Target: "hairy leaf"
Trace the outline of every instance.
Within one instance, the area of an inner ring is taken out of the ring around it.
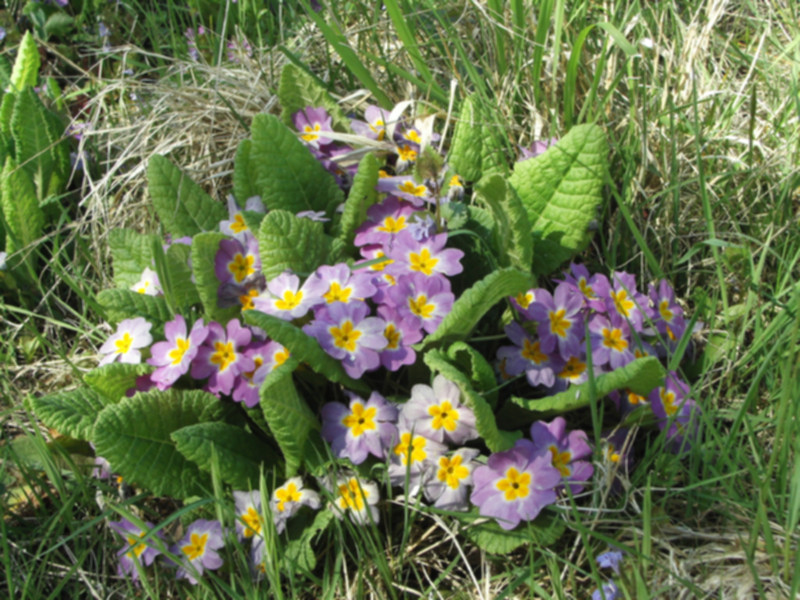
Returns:
[[[115,403],[121,400],[129,389],[135,388],[137,377],[151,372],[155,369],[146,363],[132,364],[114,362],[96,368],[84,375],[84,382],[94,391],[102,395],[104,404]]]
[[[491,554],[508,554],[523,545],[533,543],[540,547],[551,546],[560,538],[565,529],[564,521],[556,515],[549,511],[544,511],[533,521],[521,524],[512,531],[503,530],[495,520],[465,527],[462,531],[466,537],[480,548]]]
[[[252,141],[249,139],[244,139],[239,144],[234,160],[234,171],[233,176],[234,196],[240,208],[244,207],[247,199],[254,196],[259,195],[256,185],[256,174],[257,170],[255,165],[251,160],[250,155],[252,148]]]
[[[356,229],[366,220],[369,207],[376,203],[378,198],[376,188],[380,163],[373,153],[369,153],[359,162],[358,171],[354,177],[352,186],[344,206],[344,210],[338,223],[337,239],[341,240],[346,246],[352,245]]]
[[[483,355],[471,346],[464,342],[454,342],[447,350],[447,357],[465,373],[469,374],[471,382],[477,391],[486,396],[494,409],[497,399],[497,380],[492,367]]]
[[[195,279],[196,289],[204,308],[206,316],[211,320],[215,320],[224,323],[238,315],[240,311],[238,307],[218,308],[218,290],[220,283],[216,276],[214,265],[216,255],[219,248],[220,241],[228,238],[224,234],[209,232],[196,235],[193,239],[191,250],[192,269]]]
[[[48,427],[56,430],[62,434],[78,439],[87,440],[91,439],[92,432],[96,419],[105,406],[105,399],[92,389],[80,388],[71,391],[52,394],[31,400],[32,408],[37,417]]]
[[[495,244],[498,250],[498,262],[504,266],[512,266],[526,272],[531,270],[533,259],[533,241],[530,224],[524,207],[512,188],[508,187],[505,180],[500,175],[494,174],[481,179],[475,187],[475,195],[478,202],[483,201],[489,208],[494,218],[495,224]]]
[[[177,310],[182,313],[186,313],[190,307],[201,302],[196,285],[192,280],[192,271],[189,265],[189,261],[191,253],[191,246],[183,244],[172,244],[167,250],[165,264],[171,287],[171,294]]]
[[[467,97],[463,102],[455,128],[448,158],[449,165],[463,178],[467,181],[476,181],[481,177],[482,145],[481,124],[474,106],[472,97]]]
[[[457,385],[461,391],[463,402],[472,409],[476,417],[476,429],[492,453],[509,449],[521,435],[518,431],[512,432],[502,431],[498,429],[492,408],[482,396],[475,392],[469,377],[450,361],[445,353],[438,350],[433,349],[427,351],[424,355],[424,361],[429,367]]]
[[[665,374],[663,367],[657,358],[651,356],[637,359],[630,363],[609,373],[598,376],[594,381],[570,386],[567,390],[544,398],[530,399],[512,397],[511,400],[518,405],[537,413],[559,414],[587,406],[590,402],[591,386],[593,382],[595,398],[601,398],[607,395],[612,391],[622,389],[629,389],[638,394],[646,396],[663,381]]]
[[[113,274],[115,286],[119,288],[129,289],[138,282],[145,268],[151,268],[153,259],[152,252],[152,242],[157,239],[157,235],[141,234],[129,229],[112,229],[108,235],[108,242],[111,252],[113,264]]]
[[[324,108],[332,118],[332,125],[334,130],[342,132],[351,132],[349,120],[339,106],[325,89],[318,84],[309,74],[289,62],[282,70],[278,90],[278,98],[282,107],[281,120],[293,132],[295,129],[292,117],[295,113],[308,107],[315,108]]]
[[[29,176],[23,169],[18,167],[11,157],[7,157],[2,173],[2,181],[0,187],[2,194],[2,208],[4,215],[6,227],[6,250],[9,254],[34,242],[42,236],[44,225],[44,215],[39,205],[33,185]],[[32,252],[27,258],[29,264],[34,265],[35,256]]]
[[[302,211],[324,211],[329,218],[333,218],[336,207],[343,202],[343,194],[335,180],[295,135],[273,115],[259,114],[253,119],[250,155],[251,169],[255,176],[255,188],[268,210],[283,209],[295,214]]]
[[[162,324],[173,318],[172,312],[163,297],[145,295],[132,290],[114,289],[106,289],[98,293],[97,298],[98,302],[106,309],[109,320],[115,323],[129,318],[142,317],[156,324]]]
[[[268,281],[287,270],[291,271],[302,276],[313,272],[328,261],[331,249],[331,238],[324,234],[322,224],[305,218],[300,218],[285,210],[272,210],[263,218],[258,235],[259,249],[262,265],[262,272]]]
[[[588,245],[590,237],[589,225],[595,219],[598,207],[602,201],[601,192],[605,176],[608,148],[602,129],[593,125],[581,125],[575,127],[554,146],[538,157],[516,163],[508,184],[515,189],[527,211],[534,238],[535,273],[549,274]]]
[[[285,557],[285,561],[293,567],[295,572],[306,573],[313,571],[316,567],[316,553],[312,545],[315,537],[321,532],[325,530],[334,518],[334,516],[331,510],[320,510],[314,515],[314,519],[312,523],[304,529],[300,537],[290,541],[286,548]]]
[[[154,494],[183,498],[208,492],[211,486],[210,478],[179,452],[171,437],[172,433],[190,425],[218,420],[222,412],[222,405],[213,395],[199,390],[185,391],[171,389],[167,391],[153,391],[138,394],[106,407],[96,421],[93,436],[97,454],[106,458],[114,470],[130,483],[146,488]]]
[[[39,51],[32,34],[28,30],[23,37],[19,45],[17,52],[17,56],[12,71],[10,79],[10,83],[13,89],[17,91],[21,91],[26,88],[35,86],[37,82],[40,65],[40,58]]]
[[[171,437],[180,453],[198,465],[202,470],[210,473],[213,454],[217,457],[222,480],[237,489],[257,489],[261,470],[275,465],[280,461],[270,447],[259,438],[237,426],[222,422],[207,422],[186,426],[172,433]]]
[[[194,235],[203,232],[218,230],[219,222],[227,218],[227,212],[223,205],[215,201],[194,181],[162,155],[154,155],[148,163],[147,176],[150,195],[155,209],[161,222],[169,233],[177,238]]]
[[[0,103],[0,127],[10,149],[11,142],[13,141],[11,127],[11,120],[17,99],[17,94],[9,92],[4,94]]]

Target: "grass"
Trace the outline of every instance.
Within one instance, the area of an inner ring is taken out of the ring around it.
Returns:
[[[797,527],[800,522],[800,373],[798,204],[800,200],[800,30],[796,5],[788,1],[607,2],[544,0],[529,8],[527,2],[393,2],[383,14],[360,0],[344,3],[280,38],[281,48],[256,48],[253,57],[236,64],[184,61],[182,30],[172,25],[169,39],[152,30],[164,46],[135,47],[86,56],[91,65],[76,76],[75,87],[92,83],[86,114],[94,126],[83,142],[94,147],[100,169],[84,178],[80,218],[51,232],[55,250],[45,260],[54,285],[36,290],[43,301],[30,311],[7,303],[0,307],[6,358],[1,368],[3,518],[0,554],[8,597],[129,597],[135,590],[115,576],[117,542],[102,523],[119,515],[95,502],[94,485],[69,465],[68,440],[52,439],[22,407],[25,396],[69,388],[94,362],[92,355],[104,337],[91,295],[110,283],[107,231],[120,226],[150,227],[143,168],[152,153],[168,153],[217,199],[229,192],[232,157],[254,113],[272,109],[280,66],[291,58],[307,65],[347,102],[363,101],[362,87],[393,103],[411,96],[427,102],[446,119],[453,81],[456,98],[473,91],[491,131],[513,161],[516,146],[565,133],[573,123],[598,122],[611,140],[611,169],[594,242],[582,258],[597,269],[631,271],[643,282],[662,275],[672,280],[688,311],[702,322],[686,372],[703,410],[704,440],[680,460],[662,450],[663,439],[645,447],[620,496],[604,495],[599,487],[590,502],[562,508],[572,531],[556,546],[499,560],[469,547],[447,519],[394,506],[391,521],[374,529],[340,525],[317,551],[319,565],[312,577],[294,574],[277,539],[267,580],[274,597],[524,597],[583,598],[604,579],[592,559],[610,544],[627,549],[626,592],[630,598],[796,597],[800,592]],[[195,598],[216,598],[225,589],[250,598],[262,594],[239,556],[239,571],[225,581],[198,589]],[[150,581],[150,594],[165,598],[185,593],[169,579]],[[225,498],[217,491],[213,508],[230,518]],[[133,76],[116,77],[118,63],[137,66]],[[160,508],[144,502],[145,512]]]

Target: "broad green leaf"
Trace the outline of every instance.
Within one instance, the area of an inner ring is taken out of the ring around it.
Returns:
[[[446,354],[438,350],[433,349],[427,351],[423,358],[426,365],[457,385],[461,391],[463,402],[472,409],[476,417],[476,428],[481,437],[492,452],[504,451],[512,447],[521,434],[516,431],[512,432],[502,431],[498,429],[492,408],[482,396],[475,392],[469,377],[450,361]]]
[[[185,391],[171,389],[167,391],[152,391],[138,394],[106,407],[96,421],[93,436],[97,454],[106,458],[114,470],[130,483],[145,488],[154,494],[182,498],[207,493],[211,486],[210,477],[179,452],[171,437],[172,433],[190,425],[218,420],[222,413],[222,405],[213,395],[199,390]]]
[[[324,211],[329,218],[333,217],[337,206],[343,202],[343,194],[335,180],[295,135],[273,115],[259,114],[252,120],[252,142],[250,153],[251,169],[255,176],[255,187],[266,207],[271,210],[282,209],[295,214],[302,211]]]
[[[13,89],[17,91],[21,91],[26,88],[35,86],[37,82],[40,65],[40,57],[38,48],[31,33],[26,31],[19,45],[17,52],[17,56],[13,67],[10,79],[10,83]]]
[[[209,232],[196,235],[193,239],[191,250],[192,269],[195,277],[196,289],[204,308],[205,313],[209,320],[214,320],[224,323],[238,315],[240,311],[238,307],[218,308],[218,290],[220,283],[215,274],[214,262],[219,246],[220,241],[228,238],[224,234]]]
[[[0,59],[0,92],[4,93],[10,87],[11,83],[11,78],[12,66],[6,57],[3,55]]]
[[[497,379],[492,367],[483,355],[467,343],[458,341],[452,344],[447,350],[447,357],[465,373],[468,373],[475,390],[484,395],[489,395],[488,399],[493,408],[497,400]]]
[[[262,221],[258,236],[259,250],[263,274],[268,281],[289,269],[301,276],[313,273],[318,267],[328,262],[331,249],[331,238],[324,234],[322,223],[299,217],[285,210],[271,210]]]
[[[137,377],[153,371],[153,367],[145,363],[133,364],[114,362],[96,368],[84,375],[84,381],[93,391],[102,395],[104,404],[115,403],[121,400],[129,389],[135,388]]]
[[[169,233],[176,237],[192,236],[199,233],[219,230],[219,222],[227,218],[227,212],[224,206],[210,197],[199,185],[163,156],[155,155],[148,162],[147,176],[150,195],[155,209],[161,222]]]
[[[184,244],[173,244],[167,249],[165,265],[171,288],[170,292],[177,310],[181,313],[187,313],[190,307],[201,302],[196,286],[192,279],[192,271],[188,264],[191,253],[191,246]]]
[[[499,173],[505,177],[508,172],[508,160],[503,146],[501,140],[504,135],[504,131],[500,125],[489,123],[488,118],[484,117],[481,129],[482,142],[481,145],[481,174],[484,176],[494,173]]]
[[[295,572],[308,573],[312,571],[316,568],[316,553],[312,545],[313,541],[317,534],[325,530],[334,518],[332,511],[327,509],[316,512],[313,522],[307,527],[303,531],[299,538],[291,540],[286,548],[284,560],[294,568]]]
[[[312,433],[320,429],[320,423],[305,401],[298,393],[292,378],[292,366],[285,363],[273,371],[270,381],[265,381],[260,391],[260,406],[268,425],[284,456],[286,467],[285,473],[288,478],[295,475],[302,465]]]
[[[543,511],[534,521],[521,523],[518,527],[510,531],[502,529],[494,519],[475,525],[471,525],[462,529],[463,535],[483,550],[491,554],[501,554],[505,555],[526,544],[535,543],[539,548],[553,545],[562,535],[566,527],[563,519],[549,511]]]
[[[112,257],[114,285],[119,288],[129,289],[139,281],[145,268],[152,268],[152,242],[158,239],[156,235],[142,234],[129,229],[112,229],[108,235],[108,242]]]
[[[630,363],[609,373],[598,376],[594,381],[571,386],[566,390],[551,396],[535,399],[528,399],[516,397],[510,398],[514,403],[536,413],[559,414],[587,406],[590,402],[591,387],[593,383],[595,398],[602,398],[614,390],[629,389],[635,393],[646,396],[663,381],[665,374],[664,368],[656,357],[649,356],[637,359]]]
[[[489,208],[494,218],[495,224],[495,244],[498,250],[498,261],[503,266],[512,266],[526,272],[531,270],[533,259],[533,241],[530,224],[524,207],[512,188],[507,185],[505,180],[499,174],[493,174],[482,179],[475,187],[475,196],[478,202],[483,201]]]
[[[455,128],[448,158],[449,164],[464,180],[474,182],[481,177],[482,145],[481,124],[474,106],[472,97],[467,97],[463,102]]]
[[[97,418],[106,405],[105,400],[99,393],[87,388],[80,388],[72,391],[51,394],[43,397],[31,399],[31,406],[36,416],[48,427],[56,430],[60,433],[78,439],[91,440],[92,431]]]
[[[466,338],[473,328],[488,310],[503,298],[528,290],[532,285],[532,277],[524,272],[510,268],[492,272],[463,293],[454,303],[451,311],[446,315],[437,329],[422,342],[422,346],[426,347],[434,342],[445,339],[461,339]]]
[[[198,465],[202,470],[211,473],[212,456],[216,453],[222,480],[237,489],[257,489],[261,470],[275,465],[280,460],[270,447],[259,438],[237,426],[222,422],[207,422],[186,426],[172,433],[171,437],[180,453]]]
[[[337,232],[337,239],[341,240],[348,246],[352,244],[356,229],[366,220],[369,207],[376,203],[378,198],[375,187],[377,183],[379,170],[381,165],[373,153],[369,153],[359,162],[358,171],[354,177],[352,186],[344,206],[344,210],[338,223]]]
[[[534,239],[534,272],[541,274],[550,273],[587,246],[590,238],[589,225],[596,217],[597,210],[602,201],[601,192],[605,176],[608,147],[602,128],[592,125],[581,125],[575,127],[554,146],[538,157],[516,163],[509,183],[516,191],[527,211]]]
[[[370,394],[370,388],[365,384],[348,376],[345,372],[340,362],[329,355],[323,350],[318,341],[290,323],[256,310],[247,310],[243,314],[244,321],[249,324],[261,328],[269,338],[278,342],[290,351],[291,359],[300,363],[307,363],[312,370],[332,381],[365,395]],[[265,382],[265,386],[270,382],[271,373]]]
[[[252,148],[252,141],[249,139],[244,139],[239,144],[234,160],[234,171],[233,176],[234,196],[240,208],[244,207],[247,199],[259,194],[256,185],[256,166],[251,160],[250,155]]]
[[[7,157],[2,173],[2,182],[0,182],[0,191],[2,191],[2,206],[6,228],[6,250],[9,254],[33,243],[41,237],[44,227],[44,215],[39,205],[31,178],[27,172],[16,165],[11,157]],[[32,252],[27,259],[32,266],[35,256]]]
[[[12,92],[8,92],[3,95],[2,101],[0,104],[0,129],[7,140],[13,140],[11,128],[11,120],[16,102],[17,98],[17,94]]]
[[[282,69],[278,90],[278,98],[282,108],[281,120],[290,130],[296,131],[292,118],[295,112],[309,108],[324,108],[332,118],[332,125],[334,130],[342,132],[351,132],[350,122],[340,107],[325,89],[320,86],[310,75],[295,65],[289,63]]]
[[[75,19],[71,16],[63,12],[58,11],[51,14],[47,19],[44,26],[45,34],[48,37],[62,37],[70,33],[74,27],[75,23]]]
[[[142,317],[156,325],[160,325],[172,319],[173,315],[163,297],[145,295],[132,290],[114,289],[107,289],[98,293],[97,298],[98,302],[106,309],[109,320],[115,323],[129,318]]]

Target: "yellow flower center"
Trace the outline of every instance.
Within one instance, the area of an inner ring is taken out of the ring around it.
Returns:
[[[335,346],[346,350],[349,352],[355,352],[357,345],[357,340],[361,337],[362,333],[354,328],[353,324],[350,320],[346,320],[340,327],[333,326],[328,329],[333,339]]]
[[[568,330],[572,322],[565,317],[566,313],[566,309],[563,308],[556,311],[549,311],[550,328],[551,332],[559,337],[563,338],[566,337]]]
[[[534,294],[531,292],[522,293],[521,291],[515,298],[517,302],[522,309],[527,309],[532,301],[534,300]]]
[[[671,322],[674,316],[674,312],[669,309],[669,300],[662,300],[659,305],[659,312],[663,320],[667,322]]]
[[[380,118],[373,123],[369,124],[372,131],[376,133],[378,141],[383,141],[385,134],[384,123]]]
[[[395,328],[395,325],[391,323],[388,323],[384,331],[384,335],[387,341],[386,350],[394,350],[398,349],[401,337],[401,332]]]
[[[276,366],[282,365],[290,356],[290,351],[285,347],[283,347],[275,353],[273,357]]]
[[[307,142],[311,142],[317,140],[319,137],[318,133],[321,129],[320,124],[316,122],[313,126],[309,125],[304,125],[304,134],[300,137]]]
[[[443,427],[449,432],[455,431],[459,417],[458,411],[454,409],[449,401],[444,401],[439,405],[429,406],[428,413],[433,417],[432,426],[436,431]]]
[[[510,502],[519,499],[525,498],[530,494],[531,474],[526,472],[520,474],[515,467],[510,467],[505,474],[505,478],[500,480],[496,483],[496,487],[499,491],[504,492],[504,500]]]
[[[607,328],[603,328],[602,332],[603,338],[603,345],[618,352],[622,352],[628,348],[628,341],[624,339],[622,330],[618,328],[611,329]]]
[[[290,290],[285,290],[282,299],[278,299],[275,303],[275,307],[281,310],[292,310],[298,306],[302,300],[303,296],[303,292],[299,290],[296,294]]]
[[[208,540],[209,534],[207,533],[200,535],[196,533],[192,533],[190,537],[190,543],[181,548],[182,552],[187,556],[190,561],[193,561],[205,554],[205,547]]]
[[[581,277],[578,286],[584,296],[590,299],[595,299],[596,296],[592,287],[588,283],[584,277]]]
[[[433,269],[439,261],[439,259],[432,257],[428,248],[423,248],[419,254],[413,252],[409,254],[410,270],[421,272],[428,276],[432,275]]]
[[[676,398],[674,392],[670,391],[663,387],[661,387],[659,392],[665,412],[669,418],[673,416],[677,413],[679,407],[676,404]]]
[[[411,180],[407,180],[402,183],[398,186],[398,191],[406,193],[418,197],[422,197],[427,193],[427,188],[423,185],[418,185]]]
[[[233,274],[234,278],[237,283],[241,283],[245,278],[255,272],[254,265],[254,256],[250,255],[244,256],[240,253],[237,253],[227,267],[229,271]]]
[[[176,340],[176,347],[169,352],[167,357],[171,359],[171,365],[176,365],[180,364],[186,352],[190,346],[190,340],[187,338],[178,337]]]
[[[254,365],[254,369],[251,371],[243,373],[243,375],[252,385],[252,379],[255,373],[263,364],[263,357],[258,356],[253,359]]]
[[[258,290],[254,289],[250,289],[244,294],[239,296],[239,300],[242,307],[242,311],[250,310],[255,308],[253,300],[258,294]]]
[[[342,510],[350,509],[359,512],[363,511],[365,506],[364,501],[369,495],[368,491],[363,489],[355,478],[351,478],[347,483],[338,485],[339,497],[336,502]]]
[[[143,281],[140,288],[139,286],[136,290],[136,291],[141,294],[146,294],[151,282],[149,281]]]
[[[290,482],[286,487],[277,489],[275,493],[276,497],[279,501],[277,505],[278,512],[283,512],[286,508],[286,502],[300,502],[303,493],[299,490],[294,482]]]
[[[230,226],[231,230],[238,234],[249,229],[247,225],[244,220],[242,213],[236,213]]]
[[[145,533],[144,531],[137,536],[130,535],[126,536],[126,540],[128,543],[128,545],[132,547],[126,554],[131,558],[139,558],[144,551],[145,551],[147,547],[145,543],[138,540],[144,537]]]
[[[568,451],[559,452],[558,448],[553,443],[549,447],[552,457],[552,463],[554,467],[558,469],[563,477],[568,477],[571,473],[571,469],[567,466],[571,459],[571,453]]]
[[[609,442],[608,447],[606,453],[607,458],[613,463],[619,462],[620,458],[620,454],[615,449],[614,444]]]
[[[249,506],[244,514],[240,516],[245,525],[244,530],[244,537],[248,538],[261,533],[261,519],[259,514],[253,506]]]
[[[646,402],[646,398],[643,396],[635,393],[627,389],[627,396],[629,404],[635,406]]]
[[[425,450],[426,442],[426,438],[419,436],[413,436],[409,431],[401,435],[401,441],[394,447],[394,454],[400,456],[403,465],[407,465],[410,459],[411,464],[424,461],[427,456]]]
[[[442,456],[439,460],[439,468],[437,472],[437,476],[438,480],[446,483],[446,485],[452,489],[457,489],[460,485],[461,480],[469,476],[469,469],[465,466],[461,464],[462,458],[459,454],[450,459]]]
[[[548,356],[540,350],[540,341],[531,342],[528,338],[523,339],[523,348],[521,353],[522,357],[538,365],[548,360]]]
[[[117,350],[115,351],[119,354],[125,354],[130,351],[133,339],[129,332],[125,332],[122,338],[116,341],[115,343]]]
[[[376,429],[375,419],[377,415],[377,407],[372,407],[365,409],[364,405],[356,401],[353,405],[351,413],[343,418],[341,422],[346,427],[350,429],[353,437],[358,437],[367,431]]]
[[[211,355],[210,360],[212,364],[217,364],[220,372],[224,372],[236,360],[236,356],[232,342],[224,343],[219,341],[214,344],[215,353]]]
[[[436,305],[428,302],[428,297],[424,294],[419,294],[416,299],[412,298],[409,298],[409,306],[412,313],[417,316],[423,319],[429,319],[431,318],[436,307]]]
[[[386,258],[385,260],[372,264],[369,268],[373,270],[378,271],[382,270],[386,267],[394,262],[394,260]],[[381,251],[377,251],[373,259],[385,258],[385,254]]]
[[[397,219],[391,216],[386,217],[381,225],[377,227],[378,231],[395,234],[406,228],[406,221],[405,216],[400,215]]]
[[[348,303],[352,291],[351,287],[342,288],[338,282],[335,281],[331,283],[328,291],[323,296],[327,303],[339,302]]]
[[[414,129],[410,129],[404,134],[404,138],[417,144],[421,144],[421,139],[419,133]]]
[[[456,174],[451,177],[449,182],[449,186],[452,187],[463,187],[463,183],[459,175]]]
[[[578,379],[583,374],[586,369],[586,363],[582,362],[578,358],[573,356],[569,359],[558,376],[564,379]]]
[[[626,290],[623,289],[618,292],[611,291],[610,295],[614,303],[615,308],[619,314],[627,318],[628,318],[635,305],[633,301],[628,298]]]

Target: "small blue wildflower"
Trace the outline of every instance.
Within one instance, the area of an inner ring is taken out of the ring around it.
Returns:
[[[620,572],[619,565],[625,554],[621,551],[612,550],[601,554],[597,556],[596,561],[601,568],[611,568],[618,576]]]
[[[610,580],[592,593],[592,600],[616,600],[622,597],[619,589],[612,579]]]

